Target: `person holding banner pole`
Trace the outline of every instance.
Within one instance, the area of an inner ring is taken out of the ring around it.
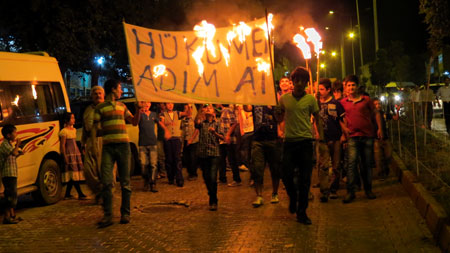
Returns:
[[[166,111],[161,114],[161,121],[163,122],[164,130],[164,136],[165,140],[164,143],[165,163],[169,184],[174,184],[175,179],[177,187],[184,187],[184,181],[182,173],[181,152],[182,145],[181,140],[181,117],[188,116],[191,114],[190,106],[186,112],[174,111],[174,103],[166,103]]]
[[[219,141],[224,139],[223,133],[220,130],[219,122],[215,121],[215,113],[212,105],[205,104],[203,107],[205,109],[204,114],[205,118],[199,117],[196,120],[196,133],[199,133],[198,153],[200,166],[209,197],[209,207],[210,211],[216,211],[218,203],[217,192],[217,178],[220,154],[219,145]]]

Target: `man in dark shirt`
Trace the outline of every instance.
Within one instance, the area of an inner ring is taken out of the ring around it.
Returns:
[[[251,204],[255,207],[263,206],[263,199],[262,195],[264,176],[264,172],[266,161],[269,165],[272,179],[272,194],[271,203],[279,203],[278,194],[278,190],[280,178],[281,148],[277,140],[277,124],[274,113],[274,108],[270,106],[253,106],[253,117],[254,128],[253,141],[251,147],[251,154],[252,160],[250,169],[254,180],[257,199]]]
[[[341,153],[341,142],[340,142],[342,135],[341,125],[343,125],[344,109],[340,103],[331,96],[331,83],[329,79],[325,78],[319,81],[319,105],[320,109],[319,114],[319,119],[322,121],[325,140],[319,144],[319,171],[321,198],[320,197],[321,202],[327,202],[331,192],[331,198],[335,198],[336,193],[339,187],[339,182],[340,174],[338,168],[340,163]],[[333,177],[331,186],[329,182],[329,169],[331,166],[333,173]]]

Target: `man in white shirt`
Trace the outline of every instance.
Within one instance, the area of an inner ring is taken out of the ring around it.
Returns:
[[[450,135],[450,88],[449,83],[450,85],[450,78],[446,76],[444,81],[445,85],[439,89],[436,95],[437,102],[440,107],[439,97],[442,100],[443,104],[443,111],[447,133],[449,133]]]
[[[424,123],[424,127],[428,129],[431,129],[431,124],[433,116],[433,103],[435,100],[435,96],[432,89],[426,87],[426,86],[420,89],[420,99],[422,106]]]

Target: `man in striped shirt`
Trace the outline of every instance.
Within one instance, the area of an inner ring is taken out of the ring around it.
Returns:
[[[103,201],[104,216],[98,224],[99,228],[107,227],[113,224],[112,219],[112,206],[113,170],[114,165],[117,161],[118,170],[122,193],[121,214],[120,224],[126,224],[130,222],[130,204],[131,192],[129,163],[130,165],[130,154],[131,154],[128,135],[127,133],[125,120],[129,121],[135,126],[139,123],[140,115],[140,108],[136,108],[136,116],[132,115],[123,103],[116,101],[120,98],[122,93],[120,81],[110,79],[103,84],[106,96],[105,101],[95,107],[94,121],[101,124],[101,133],[103,140],[103,146],[101,168],[101,174],[102,190],[101,194]]]

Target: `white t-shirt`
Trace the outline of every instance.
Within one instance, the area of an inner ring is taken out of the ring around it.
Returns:
[[[440,88],[439,89],[436,95],[439,99],[439,96],[443,102],[450,102],[450,86],[444,86]]]

